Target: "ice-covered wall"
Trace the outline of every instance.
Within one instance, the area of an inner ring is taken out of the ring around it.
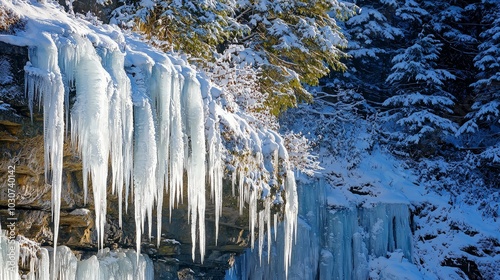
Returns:
[[[289,271],[288,279],[322,279],[326,280],[337,279],[368,279],[370,260],[381,256],[386,257],[388,253],[396,251],[401,252],[401,256],[412,262],[412,235],[410,227],[410,212],[407,204],[401,203],[379,203],[362,207],[343,205],[328,205],[325,193],[329,187],[320,182],[299,185],[298,189],[300,203],[297,236]],[[226,279],[287,279],[284,270],[284,264],[278,259],[272,258],[272,263],[260,262],[259,255],[256,251],[247,250],[244,254],[237,259],[233,267],[226,274]],[[271,255],[282,255],[280,243],[284,241],[279,239],[271,246]],[[277,231],[282,232],[283,226],[279,225]]]
[[[289,262],[297,223],[297,197],[294,175],[291,170],[284,142],[279,134],[266,128],[254,128],[241,112],[227,112],[220,100],[221,92],[191,66],[184,57],[174,54],[166,54],[149,46],[138,35],[125,33],[116,26],[92,24],[77,16],[65,13],[55,2],[9,1],[1,0],[1,4],[24,20],[23,29],[12,35],[0,34],[0,42],[29,47],[29,61],[25,67],[25,79],[30,111],[40,109],[44,111],[45,179],[52,189],[52,206],[55,252],[59,234],[64,147],[70,141],[82,161],[84,196],[86,200],[91,185],[98,247],[103,248],[109,188],[118,198],[118,207],[121,225],[121,212],[129,207],[128,203],[133,200],[136,231],[136,250],[140,252],[142,235],[146,230],[151,240],[153,225],[153,211],[157,210],[157,236],[161,234],[163,194],[168,192],[170,208],[187,199],[193,259],[197,250],[203,263],[206,245],[205,214],[207,204],[205,190],[210,182],[210,195],[215,205],[215,229],[222,211],[222,183],[223,169],[228,166],[227,173],[232,173],[233,185],[239,184],[240,213],[248,204],[251,239],[255,240],[256,230],[270,229],[273,221],[270,208],[274,203],[285,203],[283,216],[284,224],[284,263]],[[222,144],[222,132],[227,138],[235,141],[232,162],[224,162],[224,156],[229,154]],[[258,203],[262,199],[265,207],[259,210]],[[53,267],[57,264],[57,254],[54,254]]]

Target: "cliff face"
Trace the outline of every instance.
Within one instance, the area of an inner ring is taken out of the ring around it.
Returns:
[[[52,246],[53,234],[51,207],[51,187],[44,177],[43,110],[35,106],[32,119],[24,92],[24,66],[28,60],[28,49],[0,43],[0,144],[0,215],[3,228],[8,216],[8,175],[9,166],[15,166],[15,189],[16,197],[15,216],[17,217],[16,228],[17,233],[38,242],[43,246]],[[207,213],[205,218],[207,222],[207,251],[204,263],[200,264],[198,251],[194,262],[191,256],[191,245],[190,228],[186,201],[173,210],[170,221],[168,199],[164,198],[162,239],[158,248],[155,239],[150,240],[143,233],[142,252],[148,254],[155,264],[155,279],[188,279],[193,276],[202,279],[220,279],[234,257],[248,246],[248,214],[240,216],[238,212],[237,199],[225,195],[217,245],[215,241],[214,212],[213,205],[207,203]],[[69,145],[69,135],[65,139],[63,181],[61,204],[61,218],[58,244],[69,246],[82,260],[97,253],[97,236],[94,223],[95,213],[91,188],[85,204],[84,200],[82,164],[76,152]],[[107,219],[105,229],[104,246],[112,248],[118,247],[131,248],[135,246],[135,228],[133,203],[129,200],[129,208],[123,217],[123,227],[118,226],[118,204],[116,196],[108,189],[108,198]],[[231,193],[227,183],[225,194]],[[152,233],[156,232],[153,224]]]

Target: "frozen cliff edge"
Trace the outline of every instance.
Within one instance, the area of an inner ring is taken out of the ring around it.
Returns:
[[[106,219],[108,186],[118,198],[120,225],[123,205],[127,211],[129,201],[133,198],[136,229],[136,257],[139,262],[142,233],[147,230],[150,240],[152,235],[154,210],[156,210],[158,243],[161,235],[162,207],[164,192],[169,194],[168,205],[171,209],[187,198],[191,233],[193,261],[197,248],[202,262],[205,254],[205,226],[206,196],[215,202],[215,223],[216,233],[222,207],[224,171],[238,188],[240,214],[248,203],[250,239],[255,240],[255,228],[268,228],[282,216],[285,227],[285,264],[290,258],[292,245],[297,223],[297,195],[294,176],[282,137],[270,129],[253,127],[242,112],[226,112],[221,101],[221,91],[210,83],[179,55],[162,53],[144,43],[139,36],[121,31],[117,26],[93,25],[82,18],[65,13],[57,4],[32,1],[2,1],[3,6],[20,17],[24,27],[13,34],[0,34],[0,42],[29,48],[29,61],[25,67],[25,84],[31,113],[40,107],[43,111],[45,162],[45,179],[52,189],[52,206],[55,245],[59,234],[64,146],[69,140],[81,159],[85,200],[89,187],[94,201],[98,247],[102,248]],[[226,162],[225,154],[245,154],[245,160]],[[205,195],[206,182],[210,182],[210,194]]]

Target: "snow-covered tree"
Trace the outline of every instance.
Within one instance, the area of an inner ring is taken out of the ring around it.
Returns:
[[[298,101],[310,100],[310,96],[303,87],[303,83],[314,85],[332,69],[341,70],[346,66],[339,60],[346,56],[342,49],[347,43],[339,29],[335,18],[346,18],[351,12],[351,5],[335,0],[317,0],[313,1],[299,0],[290,1],[278,0],[260,0],[256,1],[232,0],[210,1],[205,0],[187,1],[142,1],[133,5],[134,15],[140,19],[135,21],[141,30],[147,34],[153,41],[164,42],[163,47],[183,52],[192,56],[192,61],[198,61],[198,65],[203,65],[205,61],[214,59],[230,45],[241,45],[245,49],[239,52],[239,62],[260,70],[258,82],[261,91],[267,93],[266,105],[273,114],[277,115],[288,108],[296,105]],[[117,11],[118,18],[125,21],[124,8]]]
[[[430,34],[420,33],[414,44],[392,59],[393,65],[392,72],[386,80],[392,87],[393,96],[384,101],[383,105],[388,108],[387,114],[384,119],[389,124],[395,124],[395,130],[391,136],[400,145],[410,151],[417,145],[426,148],[436,148],[438,144],[446,141],[446,136],[456,133],[456,124],[446,117],[453,113],[454,97],[443,88],[444,81],[456,78],[449,71],[437,68],[436,60],[438,59],[442,44]]]
[[[215,61],[207,64],[207,74],[211,80],[221,87],[222,91],[221,98],[224,108],[229,111],[233,112],[239,110],[243,110],[247,116],[247,121],[254,126],[258,128],[271,129],[276,131],[280,131],[280,124],[277,116],[273,115],[266,107],[267,93],[262,92],[258,86],[258,78],[259,74],[258,70],[248,65],[243,65],[236,63],[240,51],[244,51],[244,47],[240,45],[230,45]],[[311,155],[311,147],[309,142],[303,135],[289,131],[282,136],[289,155],[290,163],[294,169],[298,170],[306,174],[312,175],[316,170],[320,169],[319,164],[315,157]]]
[[[389,60],[398,44],[398,40],[402,38],[403,34],[402,30],[395,25],[395,13],[397,6],[397,2],[389,3],[385,3],[388,1],[373,0],[369,1],[354,1],[359,8],[356,15],[341,23],[342,29],[345,34],[348,41],[347,53],[349,54],[350,58],[346,60],[347,69],[344,73],[334,72],[330,76],[337,81],[332,84],[330,79],[327,83],[340,90],[353,90],[361,93],[370,99],[381,101],[381,96],[385,95],[384,82],[390,68]]]
[[[388,89],[385,80],[391,72],[391,58],[395,56],[400,49],[408,47],[407,42],[411,42],[417,35],[415,27],[421,27],[424,22],[429,19],[429,14],[416,1],[408,0],[360,0],[352,2],[359,7],[357,14],[341,25],[348,41],[347,53],[351,56],[346,62],[348,70],[344,73],[332,73],[331,77],[337,80],[335,83],[337,88],[354,90],[363,94],[368,100],[379,104],[388,97]]]
[[[484,15],[482,25],[488,27],[479,35],[481,42],[478,47],[479,53],[474,57],[475,66],[478,70],[477,79],[472,85],[475,95],[473,104],[471,108],[471,112],[466,116],[467,120],[460,128],[458,132],[465,139],[465,145],[484,149],[480,156],[487,161],[494,163],[500,163],[500,139],[499,135],[500,131],[500,3],[497,1],[483,1]]]

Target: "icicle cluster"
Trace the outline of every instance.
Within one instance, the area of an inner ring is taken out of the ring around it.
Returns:
[[[20,279],[19,272],[20,268],[19,262],[23,268],[29,267],[29,272],[21,279],[33,280],[65,279],[86,280],[125,279],[150,280],[154,279],[154,271],[152,261],[145,255],[140,255],[132,250],[120,249],[112,251],[107,248],[99,251],[98,256],[93,256],[85,260],[79,261],[70,249],[65,246],[59,246],[53,267],[50,270],[50,262],[49,251],[45,248],[41,248],[34,242],[20,236],[15,239],[9,239],[0,231],[0,280],[9,280]]]
[[[267,242],[268,254],[268,263],[270,259],[271,237],[271,226],[277,227],[278,221],[278,213],[271,219],[272,205],[285,203],[284,216],[285,229],[283,238],[285,242],[284,258],[285,274],[287,275],[292,252],[293,241],[296,235],[298,206],[298,200],[296,188],[295,175],[291,170],[289,157],[285,145],[284,139],[274,131],[268,129],[251,127],[250,121],[237,114],[224,114],[221,107],[217,107],[216,113],[210,113],[220,117],[222,141],[222,147],[228,149],[225,154],[228,169],[232,171],[232,193],[236,194],[236,182],[238,193],[240,215],[247,204],[249,213],[249,227],[252,250],[254,246],[256,234],[255,229],[258,228],[258,251],[261,258],[264,242],[264,236],[266,228],[268,236]],[[259,211],[257,202],[263,200],[263,209]]]
[[[0,280],[8,280],[21,279],[19,274],[20,268],[19,263],[25,269],[29,267],[29,273],[22,279],[33,280],[50,280],[50,270],[49,266],[50,262],[47,249],[41,247],[36,243],[19,235],[16,239],[11,236],[6,236],[0,226]]]
[[[57,246],[62,178],[64,137],[69,129],[71,133],[71,143],[82,159],[84,192],[85,201],[91,181],[96,215],[96,226],[99,248],[103,248],[107,203],[107,185],[111,180],[111,191],[118,196],[120,225],[123,205],[128,208],[129,197],[133,195],[136,227],[136,251],[140,253],[141,237],[147,223],[150,239],[152,235],[153,212],[156,206],[158,241],[161,234],[163,196],[168,193],[170,210],[184,200],[183,186],[187,186],[187,198],[194,258],[197,245],[203,262],[206,244],[205,237],[206,182],[210,183],[210,196],[215,205],[216,235],[222,210],[224,168],[232,173],[233,188],[238,183],[240,214],[247,203],[249,208],[249,228],[253,245],[256,236],[255,229],[259,227],[259,251],[262,252],[264,228],[271,234],[271,207],[286,202],[284,218],[287,229],[285,259],[290,259],[293,236],[296,229],[297,209],[297,197],[295,185],[283,139],[275,132],[266,128],[257,128],[251,125],[252,121],[241,111],[229,112],[224,109],[220,89],[214,87],[187,64],[185,59],[167,55],[156,50],[130,35],[124,36],[117,27],[92,25],[64,14],[53,3],[41,4],[52,13],[43,14],[27,3],[20,2],[17,6],[5,3],[14,10],[21,6],[18,12],[38,17],[36,21],[28,21],[25,32],[18,35],[0,36],[0,40],[11,43],[21,37],[20,44],[30,47],[29,62],[25,68],[26,88],[31,112],[37,101],[44,111],[46,181],[52,185],[52,205],[54,224],[54,246]],[[257,203],[264,200],[264,209],[260,210]],[[276,227],[277,219],[276,214],[273,221]]]

